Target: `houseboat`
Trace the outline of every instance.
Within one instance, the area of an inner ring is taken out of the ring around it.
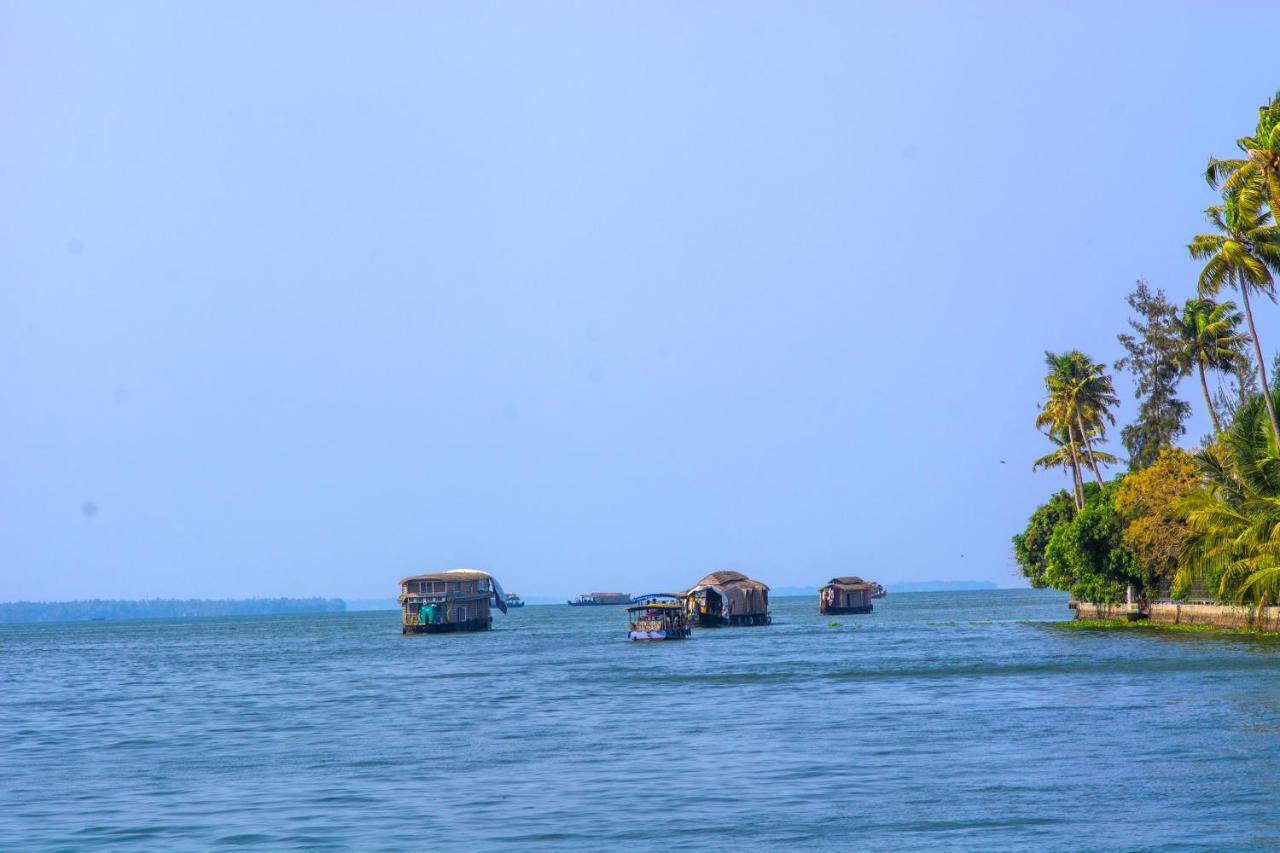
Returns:
[[[873,589],[872,596],[873,599],[886,597],[887,591],[884,586],[877,582],[872,582]]]
[[[507,612],[507,598],[496,578],[486,572],[468,569],[446,571],[409,576],[401,581],[401,593],[398,598],[402,609],[402,634],[484,631],[491,627],[490,602],[503,612]]]
[[[506,593],[506,606],[509,608],[520,608],[526,605],[517,593]]]
[[[821,614],[862,614],[871,613],[873,609],[872,600],[878,585],[855,576],[844,576],[831,579],[819,592],[819,609]]]
[[[665,640],[687,639],[691,633],[684,609],[678,596],[670,594],[650,594],[643,596],[638,596],[627,609],[629,629],[628,638],[634,641]]]
[[[713,627],[751,625],[769,625],[771,621],[768,604],[769,587],[736,571],[717,571],[706,576],[695,585],[681,594],[689,619],[699,627]]]
[[[575,599],[567,602],[570,606],[626,605],[631,603],[632,599],[630,593],[612,592],[593,592],[580,595]]]

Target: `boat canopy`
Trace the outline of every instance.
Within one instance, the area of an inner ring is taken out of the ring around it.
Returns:
[[[507,613],[506,595],[497,579],[490,573],[478,570],[464,568],[409,576],[401,580],[401,585],[411,581],[455,581],[488,580],[495,595],[495,603],[503,613]]]
[[[680,604],[676,602],[666,602],[654,601],[654,602],[634,604],[626,608],[628,612],[657,609],[660,610],[676,610],[678,611],[682,609]]]

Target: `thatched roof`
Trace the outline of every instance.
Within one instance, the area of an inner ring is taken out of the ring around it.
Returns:
[[[864,580],[856,576],[843,576],[834,578],[828,582],[827,586],[850,590],[856,590],[873,589],[875,584]]]
[[[760,589],[768,591],[769,587],[764,583],[753,580],[738,572],[729,570],[722,570],[708,574],[690,589],[704,586],[735,587]]]

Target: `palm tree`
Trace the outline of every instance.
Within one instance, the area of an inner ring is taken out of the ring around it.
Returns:
[[[1057,445],[1057,449],[1052,453],[1035,461],[1032,470],[1051,467],[1055,464],[1061,464],[1071,476],[1073,488],[1073,499],[1077,510],[1083,508],[1083,485],[1080,466],[1080,455],[1074,431],[1071,425],[1062,412],[1060,406],[1051,399],[1045,401],[1036,420],[1036,427],[1045,429],[1047,437]]]
[[[1185,590],[1192,582],[1206,581],[1219,598],[1262,603],[1280,594],[1280,454],[1258,394],[1242,407],[1228,430],[1220,436],[1220,442],[1195,457],[1206,486],[1179,499],[1175,505],[1192,530],[1181,555],[1174,585]]]
[[[1062,467],[1067,475],[1071,476],[1073,472],[1078,476],[1078,468],[1073,467],[1075,458],[1073,449],[1069,445],[1071,438],[1061,433],[1048,432],[1047,436],[1056,446],[1055,450],[1036,460],[1033,464],[1033,470],[1047,469],[1057,467]],[[1098,450],[1094,450],[1092,455],[1095,462],[1107,465],[1117,465],[1120,460],[1112,454]]]
[[[1036,420],[1036,427],[1046,429],[1051,439],[1060,444],[1064,459],[1070,457],[1074,474],[1075,496],[1078,509],[1083,507],[1083,479],[1081,475],[1081,460],[1090,467],[1100,486],[1103,481],[1099,467],[1099,462],[1108,463],[1115,458],[1098,451],[1093,447],[1092,436],[1105,440],[1105,422],[1116,422],[1110,408],[1119,403],[1110,377],[1105,374],[1105,365],[1094,362],[1077,349],[1061,354],[1046,352],[1045,359],[1049,372],[1044,379],[1048,395]]]
[[[1215,435],[1221,432],[1221,426],[1207,386],[1206,368],[1222,371],[1230,371],[1237,359],[1237,346],[1244,338],[1236,332],[1241,316],[1230,301],[1216,303],[1209,299],[1191,299],[1186,301],[1180,317],[1175,317],[1174,324],[1182,345],[1179,355],[1179,364],[1184,373],[1197,369],[1207,409],[1211,418]]]
[[[1256,357],[1262,392],[1275,440],[1280,444],[1280,428],[1266,375],[1265,362],[1252,313],[1249,294],[1252,289],[1275,301],[1273,269],[1280,269],[1280,229],[1270,223],[1270,214],[1261,207],[1261,197],[1254,186],[1245,186],[1224,195],[1224,204],[1211,207],[1205,211],[1206,219],[1221,233],[1196,235],[1187,247],[1194,258],[1207,261],[1199,277],[1198,288],[1201,297],[1216,295],[1224,284],[1236,287],[1240,293]]]
[[[1091,467],[1100,486],[1102,480],[1091,438],[1095,433],[1101,440],[1105,440],[1105,422],[1116,423],[1110,409],[1120,403],[1111,379],[1106,373],[1105,364],[1094,362],[1079,350],[1060,354],[1046,353],[1046,364],[1051,369],[1045,380],[1049,392],[1050,408],[1069,424],[1077,440],[1083,440]]]
[[[1206,180],[1216,189],[1221,186],[1229,193],[1250,185],[1260,188],[1264,191],[1273,214],[1280,215],[1280,91],[1267,104],[1259,108],[1259,119],[1254,136],[1237,139],[1237,145],[1244,154],[1243,158],[1220,160],[1211,157],[1205,173]]]

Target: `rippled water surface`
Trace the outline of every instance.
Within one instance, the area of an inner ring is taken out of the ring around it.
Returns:
[[[629,643],[622,608],[527,607],[495,618],[495,630],[483,634],[401,637],[395,612],[0,627],[0,847],[7,849],[181,849],[228,845],[357,849],[555,847],[614,849],[944,848],[1181,849],[1280,845],[1280,643],[1250,638],[1064,629],[1047,623],[1068,617],[1063,596],[1039,591],[891,594],[868,616],[822,617],[814,599],[778,599],[772,627],[699,631],[689,642]]]

